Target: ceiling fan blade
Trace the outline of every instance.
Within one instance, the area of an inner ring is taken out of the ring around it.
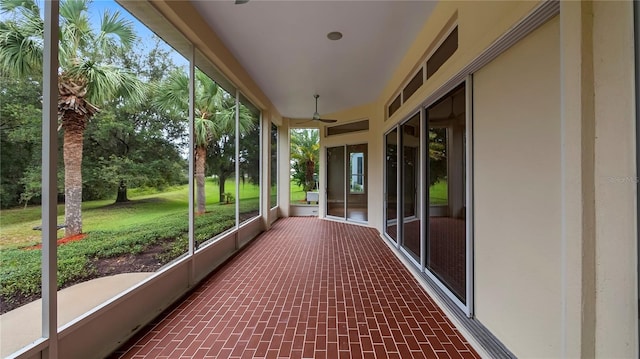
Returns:
[[[248,3],[249,0],[235,0],[235,4],[237,5],[244,4]]]
[[[329,119],[324,119],[320,118],[320,114],[318,112],[318,100],[319,96],[318,94],[314,94],[315,102],[315,111],[313,116],[313,120],[316,121],[318,121],[326,123],[333,123],[337,122],[337,120]]]

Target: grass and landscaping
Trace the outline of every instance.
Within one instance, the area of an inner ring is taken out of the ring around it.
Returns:
[[[443,205],[448,203],[448,183],[446,179],[437,182],[429,188],[430,204],[433,205]]]
[[[58,247],[58,284],[59,288],[102,276],[133,271],[154,271],[185,253],[188,247],[188,186],[177,186],[160,191],[144,188],[129,190],[130,202],[114,203],[114,199],[83,202],[83,218],[84,236],[82,240],[68,242]],[[0,314],[40,297],[41,251],[37,246],[41,241],[41,232],[32,228],[41,225],[41,206],[29,206],[0,211]],[[235,225],[235,209],[233,205],[220,203],[218,185],[209,178],[206,185],[207,213],[195,217],[195,239],[201,244]],[[257,215],[259,206],[259,186],[246,183],[240,186],[240,205],[241,221]],[[430,188],[431,204],[447,204],[447,182],[441,181]],[[291,204],[306,204],[306,194],[301,186],[291,184]],[[64,223],[64,204],[59,204],[58,209],[58,223]],[[225,185],[225,192],[235,194],[235,183],[229,180]],[[60,230],[57,237],[62,239],[64,231]]]
[[[303,186],[300,186],[296,184],[296,183],[292,181],[291,183],[290,194],[290,203],[296,205],[305,205],[307,204],[306,199],[306,193],[304,190]]]
[[[178,186],[158,193],[148,189],[134,189],[129,192],[130,202],[116,203],[112,200],[83,202],[84,239],[77,241],[72,241],[58,247],[58,287],[61,288],[97,277],[132,271],[154,271],[186,252],[188,247],[188,186]],[[41,224],[41,206],[0,210],[0,312],[5,312],[40,297],[40,281],[41,251],[36,246],[41,242],[40,233],[32,228]],[[206,185],[207,199],[207,213],[195,217],[195,237],[200,244],[235,225],[235,205],[219,204],[218,187],[214,181],[209,180]],[[259,214],[259,187],[249,183],[240,186],[240,205],[241,221]],[[235,185],[232,180],[225,183],[225,192],[235,193]],[[60,205],[58,223],[64,223],[64,206]],[[62,229],[58,235],[60,239],[65,234]]]

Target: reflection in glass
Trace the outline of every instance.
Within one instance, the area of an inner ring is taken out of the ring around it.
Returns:
[[[360,144],[347,146],[347,151],[349,159],[349,191],[347,199],[347,219],[359,221],[367,221],[368,214],[367,211],[367,203],[368,203],[366,190],[367,186],[367,179],[366,175],[367,167],[367,144]]]
[[[400,127],[401,131],[402,154],[403,202],[403,232],[402,245],[416,260],[420,260],[421,235],[420,234],[421,222],[419,212],[419,204],[418,192],[420,161],[420,113],[418,112]]]
[[[327,215],[339,217],[345,217],[345,162],[345,147],[343,146],[327,148]]]
[[[278,127],[273,123],[271,124],[270,141],[270,167],[271,165],[270,174],[270,188],[271,186],[270,195],[270,208],[276,207],[278,204],[278,192],[277,194],[278,186]]]
[[[447,127],[439,128],[431,127],[428,132],[429,140],[429,151],[430,155],[429,164],[429,195],[430,205],[448,205],[448,190],[447,167]]]
[[[385,218],[385,231],[393,240],[397,241],[398,229],[397,216],[398,202],[397,189],[398,162],[397,129],[394,129],[385,136],[385,145],[386,151],[385,156],[386,194],[385,203],[386,201]]]
[[[364,153],[360,152],[351,152],[350,155],[350,186],[350,193],[355,194],[365,193],[364,180],[365,180],[364,173]]]
[[[465,192],[466,186],[465,163],[465,99],[464,85],[449,93],[444,99],[427,109],[429,154],[428,165],[430,214],[428,227],[429,231],[427,246],[427,268],[433,273],[464,303],[466,299],[466,218]]]

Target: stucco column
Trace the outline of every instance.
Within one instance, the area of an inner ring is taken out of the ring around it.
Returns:
[[[634,85],[634,65],[633,4],[629,1],[602,2],[596,0],[593,4],[593,56],[595,135],[595,225],[596,307],[595,356],[605,358],[627,358],[638,357],[637,248],[637,182],[635,140],[635,103],[637,96]]]
[[[283,120],[282,125],[278,127],[278,134],[279,138],[278,145],[278,163],[279,179],[278,186],[279,208],[279,214],[283,217],[288,217],[290,213],[290,134],[289,120]]]
[[[561,261],[561,296],[562,300],[561,337],[563,358],[586,358],[594,356],[595,310],[594,182],[593,178],[594,150],[593,86],[591,24],[591,2],[580,2],[564,1],[560,3],[561,99],[561,166],[562,170],[561,199],[562,212]]]

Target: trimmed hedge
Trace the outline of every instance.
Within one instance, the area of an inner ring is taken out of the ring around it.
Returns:
[[[174,214],[161,217],[158,221],[107,231],[89,231],[84,239],[58,246],[58,289],[85,279],[95,277],[97,271],[91,264],[94,259],[115,257],[125,254],[137,254],[154,245],[163,243],[163,251],[157,256],[163,265],[185,253],[188,247],[188,213]],[[23,298],[41,294],[41,249],[8,249],[0,251],[0,299],[7,304],[16,303]],[[195,237],[199,244],[236,225],[235,224],[234,206],[218,206],[212,211],[195,218]]]

